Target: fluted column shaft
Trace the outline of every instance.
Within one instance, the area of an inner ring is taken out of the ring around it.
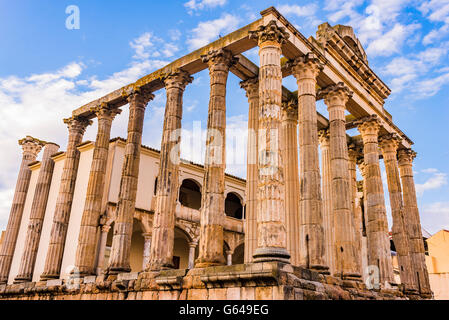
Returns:
[[[392,229],[392,236],[395,247],[397,253],[399,268],[401,282],[405,287],[406,290],[416,290],[416,277],[411,269],[410,248],[408,236],[405,224],[402,192],[397,159],[397,149],[399,145],[399,139],[393,136],[387,136],[382,138],[380,145],[383,156],[387,177],[388,188],[393,222]]]
[[[96,113],[98,120],[98,128],[88,184],[86,197],[79,235],[75,264],[78,269],[81,276],[94,275],[96,271],[95,266],[97,247],[97,234],[102,207],[102,202],[109,148],[110,135],[112,123],[115,116],[122,111],[115,108],[111,108],[106,104],[93,108],[92,111]]]
[[[361,153],[353,148],[350,149],[348,149],[348,154],[349,158],[348,165],[350,179],[351,197],[351,213],[353,218],[354,246],[354,260],[356,264],[356,269],[361,276],[363,276],[362,257],[362,236],[363,238],[362,230],[363,232],[362,223],[362,209],[357,194],[358,190],[357,185],[357,160]]]
[[[289,36],[284,29],[277,26],[275,21],[271,21],[265,26],[260,26],[256,31],[250,32],[250,38],[258,40],[260,61],[259,80],[259,112],[258,135],[258,184],[257,207],[257,248],[253,255],[254,262],[273,261],[290,262],[290,255],[287,250],[287,239],[286,220],[284,206],[285,187],[283,161],[280,148],[281,144],[281,121],[282,97],[281,46]]]
[[[348,164],[349,157],[347,144],[345,115],[346,105],[353,93],[342,83],[337,84],[330,86],[320,91],[328,108],[329,114],[329,123],[331,171],[332,208],[334,223],[335,259],[335,275],[342,278],[348,279],[360,279],[359,267],[355,250],[355,234],[351,198],[354,192],[351,188],[350,175]]]
[[[329,271],[332,276],[335,272],[335,251],[334,228],[334,222],[332,208],[332,190],[331,186],[332,184],[331,169],[330,146],[329,131],[326,129],[319,132],[319,140],[321,152],[322,173],[323,207],[323,222],[324,232],[325,254],[325,264],[329,266]]]
[[[100,242],[99,243],[98,258],[96,270],[96,274],[99,275],[103,272],[104,268],[104,264],[105,252],[107,241],[108,234],[111,227],[112,226],[106,225],[102,225],[101,228]]]
[[[432,293],[430,285],[427,267],[425,261],[425,251],[422,233],[422,230],[417,202],[415,186],[413,174],[413,160],[416,156],[415,152],[409,149],[398,151],[400,173],[403,191],[404,211],[404,218],[409,239],[411,264],[415,275],[419,291],[423,296],[430,297]]]
[[[283,104],[281,123],[281,153],[283,161],[285,181],[285,214],[287,233],[287,249],[291,256],[291,262],[294,266],[299,264],[299,244],[300,240],[299,229],[299,184],[298,161],[298,144],[297,140],[298,128],[298,111],[296,102],[292,101]]]
[[[14,253],[23,212],[31,176],[31,171],[28,166],[30,163],[34,162],[43,145],[41,141],[30,136],[28,136],[18,142],[22,146],[23,152],[21,164],[18,176],[13,200],[3,242],[0,253],[0,284],[5,284],[7,283],[11,267],[12,260]]]
[[[47,143],[45,146],[38,178],[32,204],[24,248],[18,275],[14,278],[16,283],[23,282],[28,282],[32,280],[35,263],[36,261],[40,238],[47,205],[48,197],[52,179],[54,166],[54,162],[50,157],[57,152],[59,148],[59,146],[53,143]]]
[[[141,89],[137,89],[128,97],[129,105],[129,110],[128,133],[125,150],[124,161],[121,178],[116,218],[114,226],[113,239],[109,264],[107,270],[109,274],[114,274],[131,271],[130,262],[132,232],[138,181],[143,127],[145,110],[148,102],[154,98],[154,95]]]
[[[378,134],[380,129],[380,125],[376,117],[369,117],[371,118],[361,120],[358,128],[362,136],[364,147],[364,164],[366,192],[367,231],[368,245],[368,266],[375,266],[379,267],[380,284],[383,285],[394,282],[389,239],[388,232],[388,228],[383,187],[379,162],[379,155]]]
[[[54,279],[59,278],[66,238],[68,226],[74,193],[77,174],[79,165],[80,153],[77,147],[82,141],[87,126],[91,124],[91,121],[77,117],[72,117],[63,121],[68,126],[69,134],[65,160],[61,179],[59,192],[56,205],[51,232],[49,245],[43,274],[41,276],[41,280]]]
[[[221,50],[212,51],[202,57],[204,63],[208,63],[210,79],[210,96],[208,116],[207,134],[205,164],[205,173],[204,177],[200,226],[199,256],[196,261],[195,266],[200,268],[209,266],[225,264],[223,253],[223,225],[225,217],[224,206],[225,201],[224,194],[224,182],[226,162],[226,140],[225,136],[226,126],[226,85],[230,67],[234,62],[231,51]]]
[[[245,232],[244,262],[248,263],[252,262],[254,252],[257,247],[257,199],[258,177],[258,132],[259,110],[259,86],[258,77],[241,82],[241,87],[245,89],[249,104],[248,119],[247,157],[247,169],[246,192]]]
[[[293,63],[293,74],[297,80],[298,88],[299,141],[300,151],[300,232],[301,236],[300,241],[300,265],[304,267],[324,273],[328,273],[328,267],[325,263],[324,257],[325,253],[322,203],[318,145],[318,136],[316,102],[316,78],[322,68],[322,66],[318,59],[312,54],[307,55],[296,59]]]
[[[179,148],[181,141],[181,126],[183,102],[183,95],[186,85],[194,79],[189,74],[183,71],[176,71],[169,75],[164,79],[167,97],[162,138],[161,145],[160,162],[156,195],[156,205],[153,226],[151,246],[151,252],[149,260],[149,265],[144,267],[153,270],[159,270],[163,268],[173,268],[174,231],[175,225],[175,214],[177,194],[179,188],[178,183],[180,155]]]

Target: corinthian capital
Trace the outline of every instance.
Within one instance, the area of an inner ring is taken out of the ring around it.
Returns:
[[[282,120],[294,120],[298,121],[298,105],[296,101],[294,100],[290,100],[282,103]]]
[[[411,149],[402,149],[398,151],[398,155],[399,165],[412,165],[414,159],[416,158],[417,154],[416,152]]]
[[[128,102],[131,103],[137,103],[145,108],[148,103],[149,102],[155,98],[155,96],[150,90],[145,87],[141,86],[135,83],[130,93],[126,97]]]
[[[45,146],[46,142],[40,140],[32,137],[33,136],[26,136],[26,137],[18,141],[19,145],[22,146],[23,154],[23,155],[28,157],[32,160],[34,160],[37,156],[43,147]]]
[[[378,115],[370,115],[359,120],[355,121],[355,123],[358,127],[359,132],[361,133],[362,137],[365,142],[365,138],[369,136],[375,136],[376,141],[377,141],[380,128],[380,122],[377,116]]]
[[[236,63],[237,63],[238,59],[234,57],[231,51],[224,49],[216,49],[218,50],[213,50],[209,51],[206,55],[202,55],[201,58],[203,62],[208,64],[210,68],[218,65],[224,67],[228,69],[229,68]]]
[[[99,120],[103,119],[107,119],[111,121],[115,118],[115,116],[121,113],[121,110],[117,108],[112,107],[108,104],[107,103],[103,103],[98,106],[90,108],[92,112],[94,112]]]
[[[66,124],[68,128],[70,133],[75,133],[83,135],[84,134],[87,127],[88,126],[92,124],[92,121],[83,117],[75,116],[70,117],[72,118],[63,119],[64,123]]]
[[[241,82],[240,83],[240,87],[246,91],[246,95],[248,98],[259,95],[259,81],[258,77],[252,77],[254,78],[250,78]]]
[[[338,84],[328,86],[318,91],[317,96],[318,99],[324,99],[326,106],[339,105],[346,105],[346,104],[352,96],[353,92],[346,86],[345,86],[343,82],[336,83]]]
[[[166,89],[174,88],[178,88],[183,91],[185,90],[186,86],[192,82],[194,78],[187,72],[178,68],[170,73],[165,75],[162,77],[162,81],[163,81]]]
[[[396,153],[400,143],[400,139],[398,135],[395,133],[389,133],[391,134],[384,135],[379,138],[379,145],[383,153]]]
[[[312,53],[308,53],[303,56],[297,58],[293,60],[288,61],[285,68],[291,68],[294,76],[297,80],[306,78],[310,78],[315,79],[324,67],[317,56]]]
[[[329,146],[330,140],[330,134],[329,129],[322,129],[318,131],[318,137],[320,146],[323,147]]]
[[[290,35],[286,32],[284,27],[279,27],[274,19],[265,26],[259,26],[258,30],[253,31],[249,31],[249,39],[257,39],[259,46],[263,45],[268,42],[269,43],[274,43],[280,46],[281,45],[286,42]]]

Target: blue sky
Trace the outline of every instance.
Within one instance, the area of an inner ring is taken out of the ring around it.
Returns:
[[[169,1],[85,1],[17,0],[0,2],[0,149],[4,151],[0,161],[0,230],[6,227],[20,160],[20,150],[16,140],[28,134],[60,144],[63,151],[66,147],[67,131],[61,119],[69,116],[72,110],[157,69],[185,54],[259,18],[261,10],[274,5],[307,37],[314,35],[318,24],[328,21],[331,25],[344,24],[353,26],[367,53],[370,66],[394,91],[384,107],[393,115],[393,120],[415,143],[414,149],[419,153],[414,168],[423,227],[432,233],[444,228],[449,229],[449,187],[447,177],[449,170],[449,93],[449,63],[449,0],[408,1],[404,0],[286,1],[189,0]],[[195,81],[188,86],[184,98],[183,137],[182,156],[202,163],[202,152],[197,152],[203,143],[195,138],[204,133],[206,125],[209,87],[207,70],[195,75]],[[233,129],[227,140],[228,154],[228,172],[245,177],[245,130],[247,118],[247,101],[236,77],[229,75],[227,109],[228,129]],[[147,107],[143,143],[159,149],[165,100],[163,89]],[[66,29],[66,7],[74,4],[80,9],[80,30]],[[126,123],[128,114],[125,109],[113,124],[112,135],[126,137]],[[94,141],[96,129],[96,123],[87,130],[85,138]],[[296,85],[291,77],[284,80],[284,85],[293,90]],[[245,53],[251,60],[258,62],[256,49]],[[319,102],[318,110],[327,115],[323,104]]]

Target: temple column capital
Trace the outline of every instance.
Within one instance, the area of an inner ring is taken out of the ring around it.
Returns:
[[[282,103],[282,107],[281,120],[284,121],[294,121],[296,124],[298,121],[298,105],[296,101],[294,100],[289,100],[291,101],[284,102]]]
[[[91,108],[91,111],[95,113],[98,119],[99,120],[103,120],[103,119],[111,121],[111,123],[115,116],[121,114],[122,110],[118,108],[114,108],[109,105],[110,104],[104,103],[102,103],[99,105]]]
[[[371,142],[378,142],[378,136],[380,128],[381,127],[380,122],[376,115],[372,115],[367,117],[366,117],[359,120],[355,123],[358,127],[358,129],[362,136],[364,143]],[[374,139],[376,141],[370,141]]]
[[[260,26],[257,30],[253,31],[249,31],[249,39],[257,39],[259,47],[269,46],[268,45],[280,47],[284,43],[286,42],[290,35],[286,32],[284,27],[279,27],[274,19],[265,26]]]
[[[325,103],[328,107],[337,106],[342,106],[346,109],[346,104],[352,96],[353,92],[346,86],[345,86],[343,82],[340,82],[334,85],[331,85],[318,91],[317,95],[318,99],[324,99]]]
[[[322,148],[329,147],[330,143],[330,138],[329,129],[322,129],[318,131],[318,140],[321,147]]]
[[[32,137],[30,136],[26,136],[26,137],[18,141],[19,144],[22,148],[23,152],[23,156],[26,157],[31,160],[34,161],[41,150],[41,148],[45,146],[46,142],[40,140]]]
[[[252,98],[258,98],[259,96],[259,81],[258,77],[254,77],[240,82],[240,87],[246,91],[246,94],[247,98],[251,99]]]
[[[399,137],[395,134],[388,134],[379,138],[379,145],[384,156],[393,157],[396,159],[397,150],[399,146],[400,141]]]
[[[234,57],[231,51],[224,49],[218,49],[209,51],[206,55],[202,55],[201,58],[204,63],[208,64],[210,72],[217,71],[223,71],[227,72],[231,66],[232,66],[239,60]]]
[[[187,85],[191,83],[194,79],[189,73],[183,70],[179,69],[177,69],[168,74],[164,75],[161,80],[163,81],[166,89],[167,90],[174,88],[178,88],[182,91],[184,91]]]
[[[413,160],[416,158],[417,154],[416,152],[411,149],[400,149],[398,152],[398,156],[399,164],[400,166],[411,165],[413,164]]]
[[[134,86],[134,87],[130,93],[126,96],[128,103],[133,103],[141,107],[143,106],[145,108],[147,104],[155,98],[155,95],[149,90],[140,86]]]
[[[313,79],[315,80],[319,73],[323,70],[324,66],[316,55],[312,53],[308,53],[305,55],[297,58],[287,63],[287,67],[292,68],[292,72],[294,77],[299,81],[301,79]]]
[[[87,119],[82,117],[78,117],[72,116],[72,117],[64,119],[63,120],[63,121],[67,126],[70,134],[75,133],[79,134],[84,135],[86,128],[93,123],[92,120]]]

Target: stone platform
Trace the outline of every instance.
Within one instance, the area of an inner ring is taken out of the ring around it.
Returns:
[[[165,270],[157,273],[146,272],[121,274],[112,276],[95,276],[62,280],[54,280],[7,285],[0,286],[0,300],[394,300],[423,299],[416,295],[407,295],[402,292],[400,287],[378,290],[368,290],[364,283],[341,279],[285,264],[273,262],[213,267],[198,269]]]

